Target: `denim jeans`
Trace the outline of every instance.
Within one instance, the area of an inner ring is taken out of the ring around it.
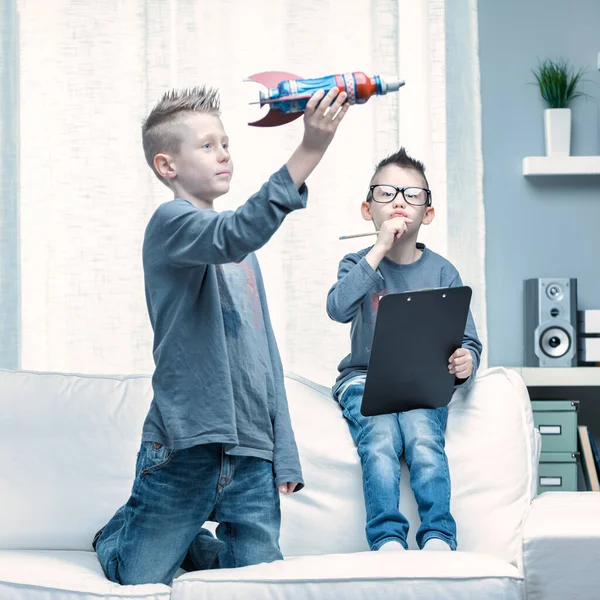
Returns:
[[[254,457],[225,455],[222,444],[198,445],[188,449],[175,451],[151,442],[143,442],[137,459],[136,474],[130,498],[95,537],[94,546],[106,575],[111,581],[124,584],[161,583],[169,585],[180,565],[187,569],[229,568],[274,561],[282,558],[279,546],[280,514],[279,493],[275,485],[272,462]],[[215,537],[202,526],[207,520],[219,522]]]
[[[367,517],[366,534],[370,548],[375,551],[386,542],[394,540],[407,547],[408,520],[399,510],[400,490],[400,457],[403,452],[410,472],[410,483],[417,503],[421,524],[416,535],[417,544],[421,549],[428,539],[436,537],[446,542],[452,549],[456,549],[456,524],[450,513],[450,479],[445,447],[444,433],[448,411],[447,407],[436,409],[417,409],[399,413],[366,417],[361,414],[360,409],[365,383],[356,383],[347,388],[342,395],[340,402],[361,460],[363,475],[363,485]]]

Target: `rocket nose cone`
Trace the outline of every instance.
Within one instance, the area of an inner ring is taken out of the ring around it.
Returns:
[[[395,77],[380,76],[382,91],[382,93],[385,94],[399,90],[404,84],[405,86],[405,81]]]

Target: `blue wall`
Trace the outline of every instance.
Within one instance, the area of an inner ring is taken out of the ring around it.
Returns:
[[[478,7],[482,106],[482,133],[484,169],[483,187],[486,218],[486,258],[489,364],[512,366],[523,364],[522,281],[532,277],[574,277],[578,279],[579,309],[600,308],[600,176],[556,176],[527,178],[522,175],[522,157],[544,155],[543,103],[530,70],[537,65],[538,59],[565,58],[577,67],[587,67],[586,80],[582,89],[591,96],[588,100],[579,98],[572,102],[572,155],[600,155],[600,73],[597,68],[597,57],[600,50],[600,0],[502,0],[479,0]]]

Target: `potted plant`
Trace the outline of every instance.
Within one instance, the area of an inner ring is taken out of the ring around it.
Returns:
[[[581,69],[576,72],[573,67],[569,65],[568,61],[562,59],[558,60],[545,59],[541,61],[533,72],[540,90],[541,95],[548,107],[544,112],[544,116],[546,151],[547,156],[570,156],[571,120],[571,109],[567,106],[574,98],[586,95],[578,89],[585,69]]]

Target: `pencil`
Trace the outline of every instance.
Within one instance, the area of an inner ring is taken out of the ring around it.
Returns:
[[[363,233],[358,234],[344,235],[339,237],[339,240],[343,240],[361,237],[373,235],[377,235],[379,231],[371,231],[373,232]]]

